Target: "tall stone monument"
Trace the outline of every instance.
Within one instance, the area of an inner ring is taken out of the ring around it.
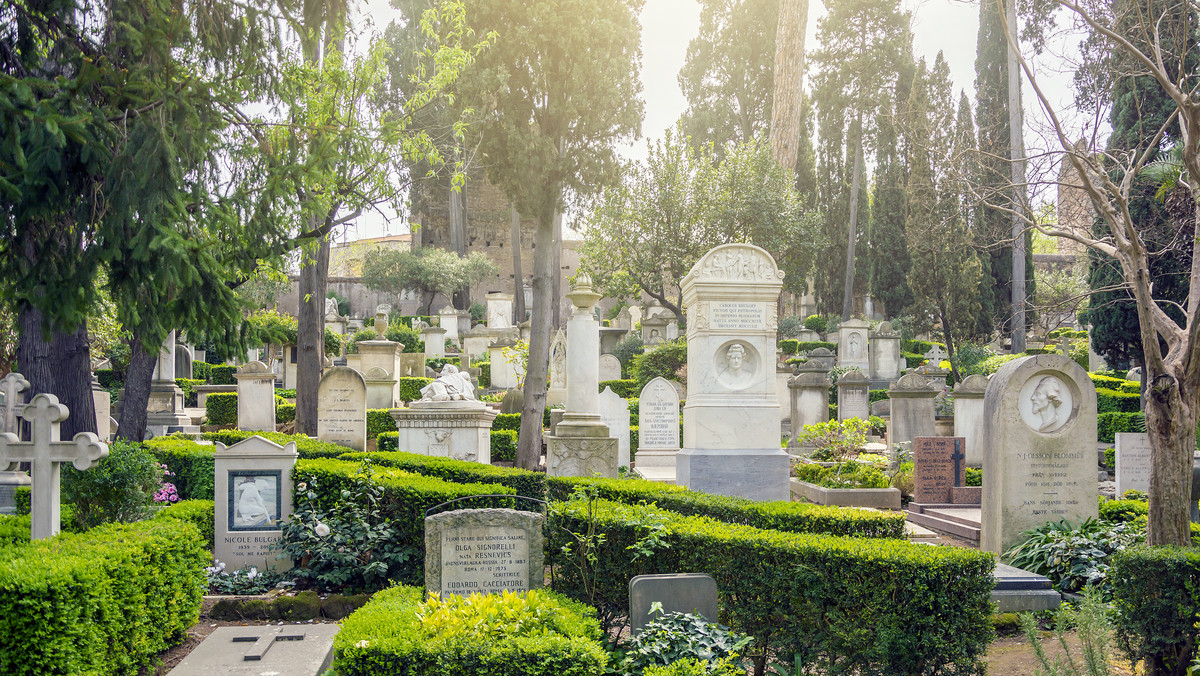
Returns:
[[[699,491],[764,500],[789,500],[789,456],[780,446],[781,413],[776,391],[774,357],[776,348],[777,304],[784,276],[768,252],[750,244],[730,244],[714,248],[704,255],[681,281],[682,298],[690,319],[687,328],[688,371],[687,400],[684,409],[683,448],[677,456],[677,483]]]
[[[1001,553],[1020,541],[1020,533],[1063,518],[1075,522],[1098,515],[1096,468],[1097,403],[1095,390],[1086,372],[1075,362],[1060,355],[1036,355],[1007,362],[990,380],[985,397],[983,487],[981,522],[981,550]]]
[[[557,407],[566,405],[567,379],[567,369],[566,364],[567,344],[565,335],[560,328],[556,333],[551,343],[549,359],[549,385],[546,398],[546,404],[550,407]]]
[[[486,295],[487,321],[487,328],[491,330],[500,329],[504,330],[513,328],[512,315],[513,295],[499,292],[491,292]]]
[[[870,371],[868,322],[859,318],[853,318],[843,321],[838,327],[838,365],[844,367],[857,367],[865,373]]]
[[[460,336],[457,316],[458,312],[452,306],[448,305],[439,310],[439,324],[446,332],[444,338],[453,342],[460,345]]]
[[[422,388],[420,400],[412,402],[409,407],[389,410],[398,428],[398,449],[413,453],[490,464],[490,430],[497,413],[474,396],[474,386],[467,372],[459,371],[455,365],[446,363],[437,379]]]
[[[276,419],[276,409],[274,389],[274,375],[262,362],[253,361],[239,369],[234,376],[237,382],[237,417],[239,430],[275,431]]]
[[[147,407],[146,427],[151,434],[159,436],[182,430],[191,426],[191,418],[185,414],[183,390],[176,384],[175,331],[171,331],[165,339],[158,356],[154,371]]]
[[[366,451],[366,413],[367,385],[362,375],[349,367],[333,367],[324,372],[318,386],[317,436],[320,441],[336,444],[361,451]]]
[[[590,277],[582,273],[577,276],[575,289],[566,295],[573,305],[573,312],[567,323],[567,397],[566,410],[561,421],[556,426],[556,433],[548,437],[547,472],[550,476],[591,476],[616,477],[619,459],[619,444],[599,415],[598,371],[599,325],[592,310],[601,296],[592,290]]]
[[[395,405],[398,393],[397,387],[399,372],[398,357],[402,348],[399,343],[385,339],[388,323],[386,312],[380,312],[376,315],[374,327],[377,339],[357,342],[357,348],[360,356],[359,369],[367,381],[368,389],[368,408],[389,408]]]
[[[988,381],[987,376],[973,374],[964,379],[954,388],[954,436],[966,438],[966,465],[972,467],[981,467],[983,462],[983,448],[984,402]]]

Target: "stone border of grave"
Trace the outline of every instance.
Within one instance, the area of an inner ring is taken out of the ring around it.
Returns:
[[[901,491],[893,487],[880,489],[858,488],[832,489],[805,482],[795,478],[790,478],[790,489],[793,500],[797,499],[820,505],[846,507],[864,507],[880,509],[901,510]]]

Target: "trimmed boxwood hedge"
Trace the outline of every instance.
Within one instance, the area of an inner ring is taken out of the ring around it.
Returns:
[[[218,385],[236,385],[236,380],[234,376],[238,367],[227,365],[212,365],[210,368],[210,376],[211,384]]]
[[[519,431],[520,425],[521,414],[517,413],[508,414],[502,413],[497,415],[493,421],[491,429],[494,431],[499,430],[508,430]]]
[[[519,432],[511,430],[492,430],[490,433],[490,457],[492,461],[515,461],[518,445]]]
[[[215,524],[214,519],[214,502],[210,500],[181,500],[160,510],[153,516],[157,519],[174,519],[188,522],[196,526],[202,537],[207,543],[209,549],[213,549]]]
[[[341,456],[340,460],[358,462],[367,457],[378,466],[389,467],[454,482],[469,484],[500,484],[513,490],[516,494],[545,501],[547,493],[547,478],[545,474],[515,468],[497,467],[474,462],[449,459],[395,451],[369,453],[348,453]],[[530,503],[518,502],[521,509],[535,509]]]
[[[149,440],[142,443],[155,457],[160,464],[166,465],[168,470],[175,475],[168,480],[175,485],[181,500],[212,500],[214,489],[214,465],[212,445],[202,445],[183,437],[168,436]]]
[[[398,392],[397,397],[399,401],[409,402],[418,400],[422,397],[420,390],[434,380],[432,378],[422,377],[401,377],[397,381]]]
[[[161,518],[132,524],[108,524],[82,534],[71,534],[0,549],[0,673],[11,676],[55,674],[129,674],[153,667],[160,652],[183,640],[186,630],[197,621],[205,584],[204,568],[212,561],[199,530],[186,519]]]
[[[391,522],[397,542],[414,547],[415,555],[401,567],[398,580],[412,584],[424,584],[424,530],[425,510],[456,498],[496,494],[516,494],[513,488],[496,483],[457,483],[434,477],[377,465],[372,476],[384,491],[379,503],[380,515]],[[329,510],[340,498],[342,491],[350,489],[362,465],[356,461],[320,458],[299,460],[293,470],[293,485],[298,493],[302,484],[315,484],[319,495],[318,502],[321,509]],[[455,504],[453,509],[488,508],[515,508],[519,506],[510,498],[480,498],[464,500]]]
[[[1148,673],[1184,673],[1197,651],[1196,625],[1200,622],[1200,550],[1193,548],[1163,547],[1131,547],[1112,555],[1108,579],[1112,586],[1114,604],[1116,611],[1115,627],[1119,642],[1134,663],[1145,659]]]
[[[608,380],[599,382],[598,391],[603,392],[606,387],[611,388],[614,393],[623,398],[637,397],[640,393],[637,380],[633,379],[619,379],[617,380]]]
[[[1096,388],[1103,388],[1133,394],[1141,394],[1141,384],[1137,381],[1128,380],[1120,378],[1093,373],[1088,373],[1089,377]]]
[[[377,438],[381,433],[388,432],[395,432],[397,428],[395,420],[391,415],[389,409],[367,409],[367,438]]]
[[[368,604],[347,618],[334,641],[333,671],[342,676],[453,674],[457,676],[593,676],[607,672],[609,656],[600,642],[602,637],[594,609],[541,589],[522,594],[454,596],[426,601],[424,588],[394,587],[377,593]]]
[[[281,403],[276,405],[276,424],[286,424],[295,420],[296,405],[291,403]]]
[[[715,578],[725,622],[736,631],[753,636],[758,652],[767,650],[793,657],[820,673],[903,674],[980,673],[984,668],[984,653],[993,635],[990,595],[993,588],[994,555],[964,548],[935,547],[898,540],[837,537],[766,530],[699,517],[682,516],[653,506],[633,506],[599,500],[591,505],[594,516],[589,520],[589,505],[582,501],[553,503],[551,514],[557,526],[549,529],[547,553],[555,566],[554,588],[576,599],[591,599],[603,612],[627,613],[630,578],[645,574],[704,572]],[[587,533],[592,528],[603,537],[592,549],[587,581],[595,593],[588,595],[578,567],[561,552],[563,546],[579,547],[571,533]],[[659,544],[644,540],[654,527]],[[640,553],[648,545],[655,551],[649,557]]]
[[[233,430],[222,430],[201,434],[202,439],[216,442],[220,442],[229,446],[254,436],[259,436],[280,445],[285,445],[289,442],[295,442],[300,459],[323,458],[335,458],[352,450],[346,447],[321,441],[299,434],[292,435],[276,432]]]
[[[568,477],[548,477],[547,484],[551,500],[566,500],[577,487],[594,486],[600,498],[631,505],[642,503],[656,504],[661,508],[687,516],[703,516],[727,523],[738,524],[789,532],[876,538],[904,538],[905,519],[902,513],[816,505],[786,501],[759,501],[692,491],[683,487],[640,479],[611,479]]]
[[[1141,399],[1140,394],[1133,394],[1111,389],[1096,387],[1098,413],[1111,413],[1115,412],[1132,413],[1141,412]]]
[[[205,407],[207,424],[214,425],[237,425],[237,392],[233,393],[210,393],[205,400]]]
[[[1145,432],[1145,426],[1144,415],[1139,412],[1133,413],[1115,412],[1113,413],[1102,413],[1098,415],[1098,441],[1106,443],[1115,443],[1115,434],[1123,432]]]

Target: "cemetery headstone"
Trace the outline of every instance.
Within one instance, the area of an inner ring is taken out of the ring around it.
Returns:
[[[605,387],[604,391],[599,394],[599,411],[601,419],[608,427],[610,437],[616,437],[618,441],[618,467],[629,467],[631,463],[630,432],[630,413],[627,401],[612,391],[611,387]]]
[[[31,539],[45,539],[56,535],[60,528],[60,465],[68,461],[79,471],[88,470],[108,454],[108,447],[92,432],[77,433],[71,441],[60,441],[59,434],[60,423],[68,418],[70,410],[53,395],[42,393],[35,396],[21,411],[21,417],[30,427],[30,441],[24,442],[10,432],[0,433],[0,469],[10,470],[15,463],[31,462]]]
[[[838,329],[838,362],[841,367],[857,367],[865,373],[870,372],[870,367],[868,335],[869,325],[867,321],[857,318],[851,318],[842,322]]]
[[[560,328],[556,333],[551,343],[549,363],[549,383],[546,400],[548,406],[562,406],[566,404],[567,378],[566,358],[567,346],[565,334]]]
[[[167,676],[260,676],[266,674],[287,674],[291,676],[318,676],[327,672],[333,658],[333,641],[340,628],[337,624],[312,623],[300,626],[230,626],[217,628],[169,672]]]
[[[292,472],[298,457],[295,441],[283,447],[257,435],[230,446],[217,442],[214,451],[214,558],[225,563],[229,571],[252,567],[262,570],[285,571],[293,566],[288,558],[278,558],[279,552],[269,547],[282,537],[282,524],[292,513]]]
[[[512,327],[512,313],[513,295],[499,292],[492,292],[487,294],[486,300],[487,314],[487,329],[508,329]]]
[[[515,388],[506,391],[501,400],[501,405],[500,412],[503,414],[520,414],[523,409],[524,390]]]
[[[480,357],[488,354],[488,347],[492,338],[484,325],[480,324],[469,330],[463,337],[463,351],[473,357]]]
[[[688,386],[684,417],[683,448],[677,456],[676,482],[694,490],[761,500],[789,500],[789,456],[780,446],[781,414],[776,389],[774,358],[777,342],[777,303],[784,275],[768,252],[750,244],[730,244],[716,247],[701,257],[679,284],[689,319],[687,327]]]
[[[193,376],[193,359],[190,349],[185,345],[175,344],[175,374],[177,378],[184,378],[191,379]]]
[[[854,418],[865,420],[869,419],[869,389],[870,383],[864,373],[856,370],[847,372],[840,376],[837,383],[838,401],[838,419],[843,420]]]
[[[366,411],[367,387],[364,378],[356,371],[347,367],[333,367],[326,371],[319,382],[317,419],[319,440],[362,451],[366,451]]]
[[[648,347],[658,345],[667,341],[667,327],[668,321],[664,318],[660,316],[646,317],[641,322],[641,332],[644,345]]]
[[[1147,433],[1116,433],[1115,438],[1115,471],[1116,493],[1118,498],[1128,490],[1137,490],[1145,493],[1149,491],[1151,466],[1151,449]]]
[[[424,341],[424,350],[423,357],[426,359],[437,358],[441,358],[445,356],[445,345],[447,330],[439,326],[430,326],[425,328],[421,329],[422,340]]]
[[[1063,518],[1074,522],[1098,516],[1096,473],[1097,404],[1095,390],[1086,372],[1076,363],[1060,355],[1036,355],[1007,362],[990,380],[985,397],[983,487],[982,496],[981,549],[999,554],[1020,541],[1020,533]]]
[[[917,437],[913,441],[914,475],[914,488],[913,501],[922,504],[951,504],[953,500],[953,488],[965,486],[965,471],[966,467],[965,440],[960,437]]]
[[[544,516],[540,513],[507,509],[465,509],[439,513],[425,518],[425,578],[427,591],[445,596],[478,593],[523,592],[544,587]]]
[[[490,374],[492,387],[502,389],[509,389],[518,387],[518,377],[516,365],[509,362],[504,352],[505,348],[511,348],[515,345],[514,341],[505,338],[491,344],[488,348],[491,363]]]
[[[655,603],[661,604],[662,614],[683,613],[699,615],[710,622],[718,622],[718,590],[715,581],[710,575],[699,573],[674,574],[639,575],[631,578],[629,586],[631,631],[636,634],[651,620],[657,616],[651,614]]]
[[[988,377],[978,374],[974,374],[967,377],[955,387],[953,404],[954,408],[954,435],[966,438],[966,464],[971,467],[981,467],[983,462],[983,437],[984,397],[986,393]]]
[[[888,430],[890,440],[892,444],[909,442],[919,436],[936,436],[936,416],[935,399],[942,389],[934,382],[930,382],[930,378],[918,373],[910,373],[901,377],[888,391],[891,406]]]
[[[675,456],[680,447],[680,414],[679,409],[680,399],[677,392],[671,383],[662,377],[656,377],[645,385],[639,394],[639,444],[636,460],[638,467],[675,467]]]
[[[29,389],[29,382],[19,373],[11,372],[0,380],[0,433],[13,433],[19,440],[21,433],[19,412],[24,406],[24,392]],[[0,471],[0,514],[16,514],[15,492],[18,487],[30,485],[30,477],[23,471],[16,470],[12,471]]]
[[[599,373],[598,375],[600,382],[621,379],[621,365],[619,359],[615,356],[611,354],[604,354],[599,356]]]
[[[390,414],[396,422],[399,448],[413,453],[490,464],[490,428],[497,414],[490,407],[475,399],[474,386],[468,373],[459,371],[454,364],[446,364],[437,378],[420,390],[421,398],[406,408],[391,409]]]
[[[828,396],[832,383],[828,376],[833,355],[826,348],[819,348],[811,352],[808,361],[797,366],[795,374],[788,381],[791,412],[791,431],[788,448],[796,448],[800,446],[799,436],[805,426],[827,422],[829,418]],[[818,352],[822,354],[815,356]]]
[[[453,342],[456,344],[460,344],[460,335],[457,315],[457,311],[451,306],[447,305],[439,310],[439,325],[446,330],[445,339]]]
[[[276,405],[274,391],[275,376],[262,362],[252,361],[234,373],[237,381],[237,410],[238,430],[269,431],[274,432],[276,428]]]
[[[901,358],[901,336],[899,331],[894,331],[890,322],[884,321],[878,326],[876,331],[870,334],[869,354],[870,368],[870,377],[875,380],[894,380],[900,377],[904,363]]]

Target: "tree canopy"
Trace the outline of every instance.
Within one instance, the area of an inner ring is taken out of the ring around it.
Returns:
[[[404,291],[415,290],[421,293],[425,314],[429,314],[435,295],[440,293],[449,299],[454,294],[498,273],[499,269],[485,253],[476,251],[465,257],[440,248],[425,247],[414,250],[373,249],[366,254],[362,268],[362,281],[370,288],[392,294],[398,298]]]

